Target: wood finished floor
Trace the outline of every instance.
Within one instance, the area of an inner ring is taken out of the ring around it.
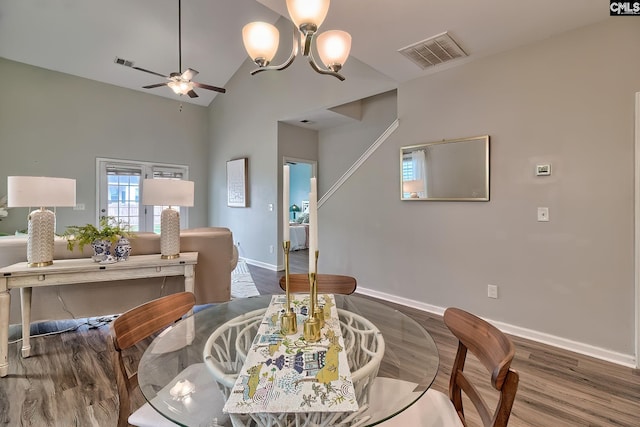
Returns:
[[[9,376],[0,379],[0,425],[13,426],[114,426],[118,404],[112,370],[107,355],[105,341],[109,331],[109,326],[91,327],[83,324],[76,331],[32,339],[32,358],[21,359],[19,343],[9,345]],[[548,427],[565,426],[640,426],[640,371],[605,362],[518,338],[512,337],[517,350],[513,366],[520,373],[520,383],[509,427],[532,426]],[[444,326],[441,317],[409,308],[390,304],[420,322],[432,335],[439,349],[441,364],[433,388],[446,392],[457,342]],[[249,266],[254,281],[261,294],[281,293],[278,280],[282,273]],[[307,272],[307,251],[296,251],[291,255],[291,271],[295,273]],[[127,363],[135,365],[144,350],[145,343],[127,354]],[[477,361],[470,359],[466,369],[489,381]],[[477,418],[471,418],[472,426],[479,426]],[[137,396],[141,405],[143,397]]]

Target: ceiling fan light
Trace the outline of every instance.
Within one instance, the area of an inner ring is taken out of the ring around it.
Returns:
[[[286,3],[289,15],[297,28],[315,26],[315,32],[323,22],[327,14],[331,0],[287,0]]]
[[[188,81],[183,81],[177,80],[179,81],[172,81],[168,83],[168,86],[173,90],[175,94],[182,95],[186,94],[193,89],[194,86],[192,82]]]
[[[319,34],[317,38],[317,47],[320,58],[325,65],[330,69],[336,72],[340,70],[348,58],[350,51],[352,38],[350,34],[344,31],[338,30],[331,30]]]
[[[274,25],[263,22],[253,22],[244,26],[242,31],[244,47],[252,60],[260,66],[265,66],[269,64],[275,55],[277,51],[279,43],[279,31]]]

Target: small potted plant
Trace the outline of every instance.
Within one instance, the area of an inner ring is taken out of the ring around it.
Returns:
[[[133,236],[127,223],[110,216],[102,216],[99,222],[99,228],[90,223],[83,226],[68,226],[63,236],[67,239],[67,246],[69,250],[74,250],[76,244],[81,251],[85,245],[90,244],[94,250],[93,260],[97,262],[105,262],[111,255],[111,246],[117,242],[120,246],[116,248],[116,256],[118,260],[123,259],[127,259],[130,251],[129,238]]]

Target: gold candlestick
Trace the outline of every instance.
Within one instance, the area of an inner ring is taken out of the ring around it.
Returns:
[[[314,289],[315,293],[313,297],[314,301],[314,317],[318,320],[320,324],[320,328],[324,327],[325,321],[324,316],[324,312],[323,308],[319,305],[318,301],[317,280],[317,273],[318,269],[317,266],[319,254],[319,250],[316,250],[314,256],[315,254],[315,269],[316,273],[315,278],[315,284]]]
[[[297,317],[291,306],[289,278],[289,261],[290,241],[283,241],[283,245],[285,266],[285,280],[286,300],[285,313],[282,314],[280,319],[281,323],[281,333],[284,335],[291,335],[297,333]]]
[[[310,271],[309,275],[310,289],[310,305],[309,309],[308,316],[304,323],[304,331],[303,331],[305,340],[309,342],[316,342],[320,340],[320,331],[321,327],[319,322],[315,315],[315,309],[316,279],[316,273]]]

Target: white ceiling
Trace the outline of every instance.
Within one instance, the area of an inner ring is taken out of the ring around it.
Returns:
[[[340,29],[350,32],[354,40],[351,55],[399,83],[538,40],[609,17],[608,4],[605,0],[536,0],[531,1],[495,0],[334,0],[321,30]],[[145,85],[163,82],[162,78],[115,64],[115,56],[134,61],[136,66],[167,75],[178,70],[178,0],[1,0],[0,5],[0,57],[123,87],[178,99],[169,88],[141,89]],[[257,20],[275,22],[280,15],[287,16],[285,0],[182,0],[182,69],[191,68],[201,72],[194,80],[222,88],[247,58],[242,44],[241,30],[245,23]],[[448,30],[470,57],[424,71],[398,53],[398,49]],[[207,106],[218,93],[198,88],[199,98],[182,97],[182,101]],[[342,71],[349,83],[349,62]],[[281,35],[284,44],[289,38]]]

